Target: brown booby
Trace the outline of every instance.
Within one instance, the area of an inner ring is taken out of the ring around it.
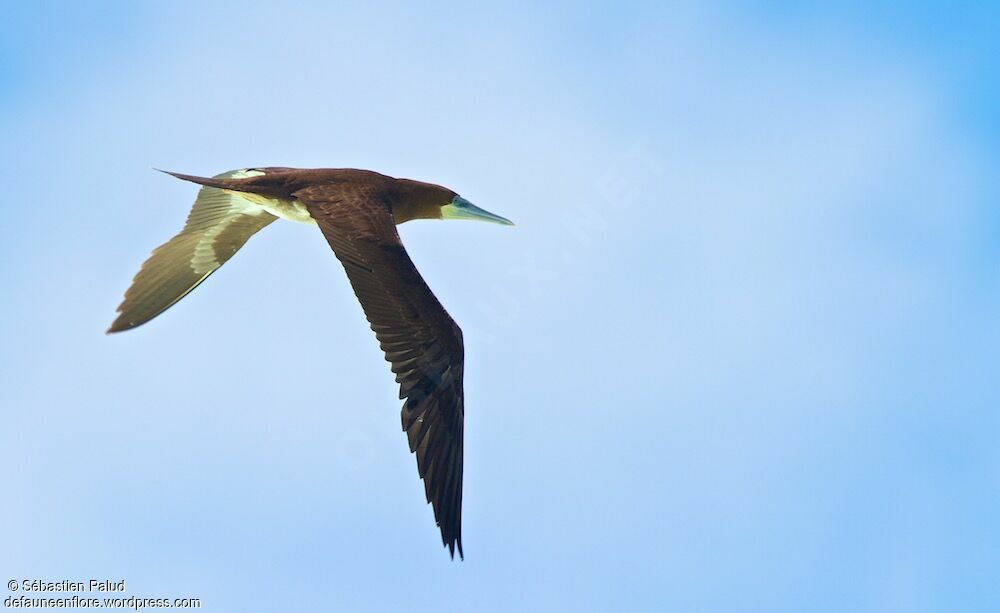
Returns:
[[[175,173],[167,173],[202,186],[185,225],[178,234],[152,252],[133,279],[108,333],[128,330],[151,320],[184,297],[230,258],[251,236],[280,217],[318,226],[344,268],[355,293],[400,386],[402,426],[407,436],[445,545],[453,558],[456,547],[463,558],[461,531],[464,402],[463,391],[464,350],[461,330],[433,295],[405,251],[395,225],[414,219],[470,219],[513,225],[509,220],[485,211],[442,186],[354,169],[300,169],[270,167],[244,169],[206,178]]]

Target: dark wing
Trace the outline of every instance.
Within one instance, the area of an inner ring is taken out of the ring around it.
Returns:
[[[109,328],[108,333],[126,330],[145,323],[161,313],[185,296],[230,258],[255,233],[275,220],[275,216],[239,196],[214,187],[202,187],[181,232],[153,251],[134,278],[118,310],[119,315]],[[228,178],[241,171],[232,171],[212,178]]]
[[[463,464],[463,383],[464,351],[461,331],[426,285],[402,245],[388,206],[360,188],[345,190],[342,186],[335,189],[319,185],[295,193],[316,221],[346,271],[355,292],[400,385],[400,398],[405,400],[402,410],[402,427],[407,433],[411,452],[416,454],[419,475],[423,478],[427,500],[432,504],[443,541],[453,558],[456,546],[462,557],[461,520]]]

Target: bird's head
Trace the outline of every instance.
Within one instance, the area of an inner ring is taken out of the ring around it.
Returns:
[[[455,219],[476,220],[508,225],[515,225],[509,220],[478,207],[449,189],[437,185],[404,179],[398,179],[399,196],[393,206],[393,214],[397,224],[414,219]]]

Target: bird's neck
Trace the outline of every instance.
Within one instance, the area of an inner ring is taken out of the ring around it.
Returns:
[[[395,185],[395,196],[392,208],[395,221],[399,224],[414,219],[441,219],[441,208],[449,203],[454,196],[450,191],[437,185],[405,179],[398,179]]]

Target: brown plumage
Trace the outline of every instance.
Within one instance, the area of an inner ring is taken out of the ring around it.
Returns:
[[[317,225],[342,264],[400,387],[402,422],[445,545],[453,557],[456,548],[463,557],[461,531],[464,402],[463,391],[464,348],[461,331],[429,289],[405,251],[394,225],[414,219],[467,218],[510,224],[507,220],[477,208],[444,187],[354,169],[315,169],[263,168],[229,172],[209,178],[169,173],[203,186],[182,232],[154,251],[133,280],[109,333],[140,326],[176,303],[232,256],[253,234],[280,217]]]

